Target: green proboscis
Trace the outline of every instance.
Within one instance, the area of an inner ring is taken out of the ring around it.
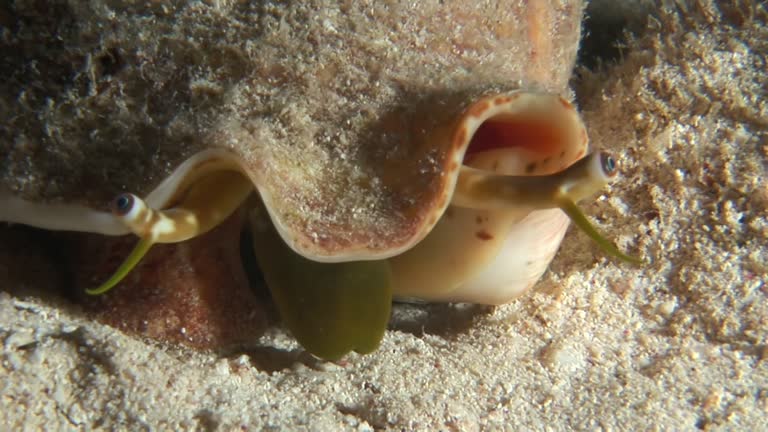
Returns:
[[[320,263],[306,259],[290,249],[272,228],[254,233],[256,256],[283,321],[294,336],[307,351],[325,360],[337,360],[352,351],[364,354],[376,351],[383,337],[390,317],[392,300],[391,272],[387,260],[334,263]]]

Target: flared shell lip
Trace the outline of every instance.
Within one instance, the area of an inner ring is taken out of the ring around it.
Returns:
[[[426,214],[421,228],[404,243],[381,250],[373,250],[369,248],[347,248],[330,254],[319,255],[293,242],[287,229],[282,225],[277,217],[270,212],[271,219],[286,242],[297,252],[308,258],[323,262],[340,262],[347,261],[384,259],[401,254],[416,245],[431,231],[448,208],[458,180],[459,171],[474,134],[485,121],[500,115],[515,115],[536,104],[547,104],[546,109],[560,110],[566,116],[552,116],[559,119],[566,118],[577,128],[579,136],[574,138],[580,141],[581,151],[577,158],[585,155],[588,144],[588,137],[584,126],[574,106],[561,96],[551,93],[517,90],[511,92],[483,97],[470,105],[458,118],[449,136],[451,141],[450,154],[446,157],[443,172],[441,190],[434,208]]]
[[[432,204],[433,208],[426,211],[419,228],[409,237],[399,244],[374,249],[364,244],[352,245],[330,250],[315,242],[308,236],[288,226],[275,211],[274,199],[266,188],[260,186],[258,174],[250,171],[243,160],[235,153],[225,148],[212,148],[198,152],[183,162],[144,198],[147,205],[154,208],[165,208],[171,205],[188,183],[208,171],[224,169],[238,171],[250,179],[263,201],[270,218],[280,236],[296,252],[309,259],[321,262],[335,262],[385,259],[403,253],[415,245],[429,233],[449,206],[456,186],[460,168],[473,136],[480,126],[489,119],[501,115],[515,115],[539,103],[538,109],[563,109],[580,131],[586,149],[586,131],[574,107],[566,100],[556,94],[518,90],[513,92],[483,97],[473,103],[455,120],[448,137],[450,143],[443,167],[439,194]],[[34,209],[38,204],[27,202],[8,193],[0,191],[0,201],[4,208],[0,213],[0,220],[28,224],[48,229],[84,231],[110,235],[124,235],[131,231],[109,212],[98,211],[82,206],[59,204],[46,204],[46,212]],[[550,106],[542,108],[542,103]]]

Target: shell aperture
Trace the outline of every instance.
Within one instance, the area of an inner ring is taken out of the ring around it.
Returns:
[[[609,241],[597,231],[575,203],[594,194],[607,184],[617,173],[616,162],[608,152],[597,152],[584,157],[563,171],[548,176],[512,176],[498,175],[484,170],[463,166],[457,184],[453,197],[452,204],[461,207],[492,210],[512,206],[516,208],[528,208],[532,210],[559,208],[565,212],[577,226],[591,238],[608,254],[629,263],[640,264],[642,261],[621,252]]]
[[[456,120],[451,138],[455,146],[467,149],[454,159],[456,166],[456,183],[447,198],[449,206],[428,235],[412,249],[391,259],[396,299],[503,304],[527,292],[541,276],[556,253],[571,219],[611,255],[632,262],[638,261],[622,254],[590,225],[575,203],[592,195],[617,175],[615,160],[608,153],[595,153],[587,157],[588,135],[575,107],[557,95],[534,92],[517,91],[478,99]]]

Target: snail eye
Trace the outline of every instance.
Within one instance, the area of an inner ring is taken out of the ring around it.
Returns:
[[[615,159],[608,153],[602,151],[601,156],[601,165],[603,170],[606,175],[611,177],[617,174],[617,167]]]
[[[112,211],[118,215],[123,216],[129,213],[133,207],[135,202],[134,197],[130,194],[121,194],[114,199],[112,203]]]

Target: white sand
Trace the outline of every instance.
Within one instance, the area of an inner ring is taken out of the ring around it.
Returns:
[[[70,429],[323,430],[353,429],[434,430],[662,430],[768,430],[768,284],[768,192],[766,173],[768,162],[768,34],[764,10],[735,29],[706,12],[687,13],[697,26],[665,16],[655,21],[656,31],[631,44],[623,64],[602,76],[589,76],[579,91],[593,143],[616,152],[623,166],[623,177],[586,210],[621,248],[644,256],[648,264],[638,269],[606,259],[582,233],[570,231],[551,268],[532,294],[496,310],[465,306],[401,306],[379,352],[368,356],[350,356],[342,366],[309,359],[282,329],[273,329],[262,340],[264,347],[228,357],[149,344],[87,320],[66,304],[0,294],[0,333],[3,345],[0,367],[0,430]]]

